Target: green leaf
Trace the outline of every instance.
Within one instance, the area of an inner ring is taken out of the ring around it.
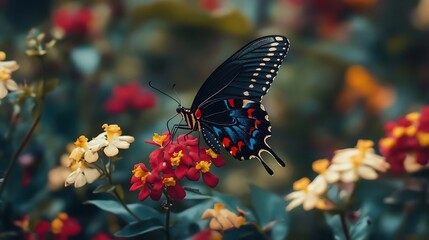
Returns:
[[[124,220],[128,222],[133,222],[137,220],[129,213],[125,209],[119,202],[112,200],[91,200],[84,203],[87,204],[92,204],[99,208],[103,210],[114,214],[120,217]],[[163,219],[162,215],[154,209],[148,206],[141,204],[136,203],[132,204],[128,204],[127,207],[135,214],[142,219],[151,219],[149,218]]]
[[[213,198],[211,196],[202,194],[198,189],[193,189],[185,188],[186,194],[185,200],[200,200]],[[195,190],[197,191],[194,191]]]
[[[130,223],[120,230],[114,234],[115,236],[120,237],[129,237],[140,236],[146,234],[148,234],[155,231],[163,231],[164,229],[163,223],[160,220],[152,218],[144,221],[134,222]]]
[[[354,224],[352,224],[348,221],[346,221],[348,226],[347,226],[350,233],[351,238],[354,240],[363,240],[368,239],[370,230],[370,224],[371,222],[369,217],[364,217],[358,221]],[[338,214],[335,215],[325,214],[325,217],[327,221],[327,223],[331,228],[335,237],[335,239],[341,240],[345,240],[346,239],[342,225],[340,215]]]
[[[122,185],[119,184],[115,185],[115,187],[116,191],[119,196],[120,199],[123,200],[124,200],[124,195],[125,195]]]
[[[114,190],[115,188],[115,186],[112,186],[108,184],[102,184],[97,187],[97,188],[93,190],[93,193],[98,194],[96,193],[101,193],[110,192]]]
[[[252,27],[250,20],[240,11],[232,11],[222,14],[214,15],[197,9],[184,2],[170,1],[155,1],[155,2],[143,4],[133,9],[131,13],[131,18],[134,24],[141,24],[149,20],[156,19],[160,19],[176,23],[189,25],[199,27],[211,28],[220,31],[236,35],[240,35],[242,36],[247,34],[251,31]]]
[[[265,230],[270,230],[273,239],[285,239],[288,229],[289,216],[285,209],[286,203],[283,198],[271,192],[269,192],[258,187],[256,185],[250,184],[251,196],[252,205],[258,219],[259,224],[265,228],[271,228]]]

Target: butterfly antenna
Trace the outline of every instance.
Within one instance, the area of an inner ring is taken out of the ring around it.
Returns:
[[[181,105],[179,101],[175,99],[171,96],[157,88],[152,85],[152,81],[149,81],[149,86],[155,90],[170,98],[176,102],[180,105]]]
[[[175,95],[177,98],[179,102],[179,105],[181,105],[181,101],[177,92],[175,89],[176,84],[173,84],[172,87],[173,91],[175,94]]]

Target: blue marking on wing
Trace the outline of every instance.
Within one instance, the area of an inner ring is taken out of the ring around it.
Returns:
[[[256,142],[256,140],[252,138],[249,139],[250,143],[248,147],[250,148],[248,149],[254,150],[254,146]]]
[[[260,131],[256,129],[252,132],[252,136],[255,137],[256,137],[256,136]]]

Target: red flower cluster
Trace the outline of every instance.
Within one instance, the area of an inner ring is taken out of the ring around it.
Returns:
[[[213,188],[218,184],[219,179],[209,171],[212,164],[218,167],[223,166],[225,162],[224,158],[216,154],[209,148],[198,148],[198,140],[190,135],[187,136],[181,135],[177,137],[176,141],[171,141],[171,135],[167,132],[162,135],[155,134],[152,140],[146,140],[146,142],[157,146],[158,148],[153,151],[149,157],[149,161],[151,170],[150,172],[143,162],[135,165],[133,171],[133,175],[131,179],[131,184],[130,191],[140,191],[138,198],[142,201],[149,196],[154,200],[159,200],[164,189],[172,200],[183,200],[186,194],[185,191],[178,181],[185,177],[192,181],[198,181],[201,174],[205,184]]]
[[[81,227],[77,220],[69,217],[66,213],[59,213],[55,219],[50,222],[48,221],[42,221],[38,222],[33,233],[29,228],[30,224],[30,220],[28,216],[25,216],[20,220],[15,221],[14,224],[19,227],[24,231],[24,239],[28,240],[32,240],[36,239],[41,240],[49,239],[58,240],[65,240],[69,239],[69,237],[77,235],[81,232]]]
[[[156,96],[151,92],[141,87],[138,82],[132,82],[128,84],[121,86],[115,86],[113,89],[113,95],[111,98],[107,99],[104,105],[107,112],[113,114],[118,113],[122,113],[130,108],[137,110],[141,110],[151,108],[155,106],[156,102]]]
[[[379,143],[381,152],[385,157],[387,161],[391,164],[392,168],[395,172],[412,172],[428,166],[429,158],[429,107],[424,107],[421,113],[414,112],[400,118],[395,122],[388,122],[385,127],[387,134],[385,138],[381,139]]]

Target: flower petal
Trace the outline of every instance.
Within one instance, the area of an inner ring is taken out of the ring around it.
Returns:
[[[85,185],[86,185],[87,181],[87,180],[84,174],[83,173],[82,171],[79,175],[78,174],[74,183],[74,187],[77,188],[79,188]]]
[[[17,84],[14,80],[10,79],[6,81],[5,84],[6,88],[10,91],[14,91],[18,89],[18,85]]]
[[[93,168],[88,168],[83,171],[83,172],[86,178],[86,180],[88,183],[92,183],[93,182],[99,178],[101,174],[100,173],[97,169]]]
[[[208,209],[204,211],[201,217],[202,221],[203,220],[217,216],[216,215],[216,213],[214,209]]]
[[[131,144],[125,141],[122,141],[118,139],[116,139],[114,140],[110,143],[120,149],[128,149],[130,145]]]
[[[140,201],[144,201],[150,194],[150,191],[148,187],[147,186],[146,184],[141,190],[139,193],[138,198]]]
[[[105,152],[106,156],[111,157],[116,156],[119,152],[118,148],[115,146],[111,144],[108,145],[108,146],[104,148],[104,154]]]
[[[294,208],[300,205],[304,202],[305,198],[305,196],[303,195],[300,197],[298,197],[294,199],[294,200],[290,202],[286,208],[287,211],[291,211]]]
[[[210,172],[207,172],[202,174],[203,180],[206,185],[212,188],[216,187],[216,185],[217,185],[219,181],[218,177],[217,177]]]
[[[356,182],[358,180],[358,176],[356,172],[352,169],[342,173],[341,177],[341,181],[342,181],[346,183]]]
[[[7,91],[5,84],[1,82],[0,83],[0,99],[4,98],[8,93],[8,89]]]
[[[377,172],[373,169],[367,166],[361,166],[358,168],[358,172],[359,176],[365,179],[370,180],[376,179],[378,176]]]
[[[89,163],[93,163],[97,161],[99,157],[97,152],[94,152],[90,150],[89,150],[85,152],[84,157],[85,161]]]
[[[308,194],[305,200],[304,201],[303,206],[304,210],[310,210],[314,208],[319,200],[319,199],[318,195],[314,194]]]
[[[68,186],[72,184],[76,181],[77,176],[81,174],[82,172],[82,171],[79,167],[77,170],[73,172],[68,175],[65,181],[65,186]]]

